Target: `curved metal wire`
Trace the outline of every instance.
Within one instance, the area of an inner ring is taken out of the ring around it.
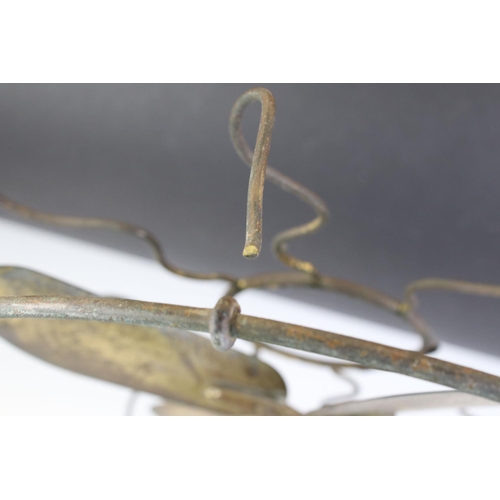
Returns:
[[[150,245],[157,261],[166,269],[175,274],[193,279],[214,280],[225,280],[231,284],[227,296],[233,296],[246,289],[257,288],[312,287],[346,294],[387,310],[406,319],[417,333],[421,336],[423,341],[420,352],[429,353],[437,348],[438,343],[423,320],[413,309],[382,292],[350,281],[321,275],[311,263],[297,259],[285,253],[286,242],[290,239],[312,233],[321,227],[327,219],[328,211],[324,203],[316,194],[286,176],[267,166],[267,162],[275,113],[274,98],[269,90],[261,88],[256,88],[244,93],[236,102],[231,112],[230,123],[231,136],[237,153],[251,168],[247,205],[247,239],[244,253],[248,257],[254,256],[255,249],[260,250],[262,234],[262,211],[264,180],[267,178],[312,206],[317,212],[317,217],[309,223],[280,233],[274,239],[273,247],[281,261],[300,272],[289,272],[260,274],[240,279],[223,273],[200,273],[181,269],[168,261],[157,238],[150,232],[141,227],[116,220],[54,215],[37,210],[17,202],[0,193],[0,207],[30,220],[61,227],[102,229],[131,235],[143,240]],[[262,102],[262,109],[255,151],[250,150],[241,132],[241,121],[243,112],[247,105],[254,100]]]
[[[405,318],[423,338],[422,354],[437,348],[437,342],[426,324],[415,310],[415,292],[431,289],[452,291],[500,298],[500,286],[432,278],[411,283],[407,286],[402,302],[380,291],[349,281],[321,275],[312,263],[297,258],[287,253],[287,244],[290,240],[316,232],[328,219],[328,211],[323,201],[313,192],[267,165],[275,114],[274,98],[267,89],[257,88],[244,93],[236,102],[231,112],[230,123],[230,135],[237,153],[244,162],[251,167],[247,204],[247,226],[244,256],[254,258],[259,254],[262,242],[262,212],[264,181],[268,179],[308,204],[316,211],[317,215],[311,222],[279,233],[273,240],[273,249],[281,262],[297,271],[262,274],[239,279],[223,273],[201,273],[184,270],[173,265],[165,257],[159,241],[148,231],[138,226],[114,220],[60,216],[41,212],[16,202],[0,193],[0,206],[31,220],[64,227],[104,229],[131,235],[148,242],[161,266],[175,274],[190,278],[207,280],[220,279],[230,283],[229,298],[250,288],[309,287],[335,291],[361,299]],[[390,371],[428,380],[470,393],[500,401],[500,378],[415,353],[339,335],[282,323],[239,315],[234,325],[235,335],[281,354],[317,364],[328,366],[338,373],[342,368],[375,369]],[[206,331],[205,320],[209,310],[198,310],[194,308],[167,305],[110,299],[54,297],[0,298],[0,317],[29,317],[86,319],[158,326],[175,326],[192,330]],[[241,131],[241,121],[244,110],[252,100],[261,102],[262,108],[256,144],[253,152],[246,142]],[[347,360],[357,364],[349,364],[312,360],[302,356],[274,349],[269,343],[317,353]]]
[[[256,354],[263,349],[275,353],[279,355],[318,366],[329,368],[340,378],[352,388],[349,392],[331,397],[325,401],[325,405],[330,405],[342,400],[357,396],[360,389],[359,385],[354,378],[348,375],[343,371],[346,369],[368,370],[369,368],[361,364],[326,361],[310,358],[298,353],[293,353],[279,349],[271,345],[262,343],[255,343],[256,349]]]
[[[430,331],[428,327],[422,318],[416,313],[417,301],[417,292],[429,290],[452,292],[485,297],[500,298],[500,286],[456,280],[433,278],[428,278],[411,282],[405,289],[404,295],[404,299],[401,305],[402,314],[413,320],[414,328],[421,333]]]
[[[230,117],[230,133],[237,151],[245,162],[245,157],[240,154],[238,148],[248,148],[241,133],[240,126],[243,111],[250,102],[256,100],[260,101],[262,108],[255,149],[249,153],[248,159],[251,170],[248,192],[247,203],[246,237],[243,255],[248,258],[256,258],[260,253],[262,245],[262,226],[263,194],[266,174],[267,160],[270,148],[272,131],[275,117],[275,103],[273,95],[267,89],[257,88],[248,91],[238,98],[232,109]]]
[[[329,405],[336,404],[342,401],[350,400],[354,398],[359,395],[360,391],[360,386],[358,382],[351,376],[345,373],[345,368],[334,368],[333,370],[335,374],[339,377],[346,383],[350,386],[350,391],[346,393],[336,395],[327,399],[324,403],[324,405]]]
[[[63,216],[51,214],[34,209],[15,201],[0,193],[0,207],[11,212],[30,220],[60,227],[67,227],[79,229],[101,229],[131,235],[143,240],[150,245],[157,261],[166,269],[175,274],[193,279],[214,280],[224,280],[230,283],[230,289],[226,296],[233,296],[247,289],[277,288],[292,287],[313,287],[342,293],[360,299],[405,318],[422,338],[423,342],[420,352],[425,353],[431,352],[437,348],[438,343],[423,320],[413,309],[382,292],[350,281],[319,275],[314,277],[306,273],[294,272],[271,273],[261,274],[241,279],[222,273],[200,273],[184,270],[175,266],[168,261],[157,238],[150,232],[141,227],[124,222],[108,219]]]
[[[411,282],[405,289],[405,307],[412,308],[416,306],[416,292],[424,290],[436,290],[454,292],[472,295],[495,298],[500,298],[500,286],[464,281],[435,278],[428,278]]]
[[[439,342],[421,316],[412,308],[407,306],[405,302],[392,297],[385,293],[363,285],[346,280],[326,276],[319,274],[315,277],[304,273],[290,272],[266,273],[239,279],[236,284],[232,284],[226,294],[228,296],[234,296],[248,289],[268,289],[310,287],[340,293],[363,301],[375,306],[386,310],[404,319],[422,339],[422,344],[419,350],[423,354],[433,352],[438,348]]]
[[[317,217],[310,222],[281,232],[275,236],[272,245],[273,249],[280,261],[289,267],[311,274],[317,274],[316,269],[312,263],[296,258],[286,251],[288,241],[310,234],[318,230],[327,220],[329,216],[328,208],[318,195],[281,173],[267,165],[267,158],[269,154],[271,135],[275,114],[275,105],[273,96],[269,90],[262,88],[255,88],[246,92],[236,100],[231,112],[229,129],[234,148],[244,163],[251,167],[247,207],[247,236],[243,255],[252,259],[259,255],[262,241],[262,203],[264,184],[266,178],[284,190],[290,192],[309,205],[317,212]],[[241,128],[241,121],[244,110],[252,100],[261,102],[262,108],[261,116],[256,143],[254,150],[249,147],[243,135]]]
[[[320,360],[304,356],[298,353],[293,353],[279,349],[271,345],[259,342],[255,342],[255,346],[258,352],[263,349],[281,355],[281,356],[290,358],[309,363],[317,366],[321,366],[329,368],[336,372],[341,369],[346,368],[369,369],[365,366],[353,363],[344,363]]]
[[[302,185],[267,165],[272,130],[275,117],[275,99],[269,90],[262,88],[253,88],[241,95],[234,104],[231,112],[229,129],[234,148],[240,157],[251,169],[247,202],[247,219],[246,240],[243,255],[250,258],[258,257],[262,242],[262,215],[264,180],[269,180],[308,204],[316,211],[317,217],[310,222],[281,232],[274,238],[272,246],[280,261],[301,273],[268,273],[241,279],[231,285],[227,295],[233,296],[246,289],[253,288],[311,287],[335,291],[356,297],[388,310],[404,317],[422,338],[423,344],[420,352],[431,352],[437,348],[438,342],[422,319],[414,310],[406,310],[403,303],[383,293],[356,283],[321,275],[312,263],[292,256],[286,250],[288,241],[314,232],[324,225],[329,216],[328,208],[319,196]],[[241,129],[241,122],[244,110],[252,101],[260,101],[262,108],[258,132],[254,151],[248,146]]]
[[[374,289],[345,280],[320,275],[311,263],[299,260],[291,256],[284,251],[286,243],[289,239],[308,234],[317,230],[327,220],[328,212],[323,201],[311,191],[270,167],[266,168],[275,113],[274,97],[267,89],[257,88],[244,93],[236,102],[231,112],[230,123],[231,136],[236,150],[242,159],[252,167],[247,202],[247,240],[244,253],[250,258],[256,248],[260,251],[262,232],[262,210],[263,190],[265,177],[284,189],[291,192],[310,205],[317,211],[318,216],[310,223],[282,232],[275,237],[273,245],[278,256],[287,265],[302,272],[267,273],[239,279],[223,273],[200,273],[181,269],[168,261],[157,238],[150,232],[141,227],[116,220],[54,215],[37,210],[17,202],[0,193],[0,207],[30,220],[61,227],[96,229],[102,229],[131,235],[145,241],[152,249],[156,260],[166,269],[175,274],[195,279],[212,280],[224,280],[230,283],[230,290],[227,296],[233,296],[248,288],[313,287],[342,293],[368,302],[405,318],[422,338],[423,342],[420,352],[427,353],[436,349],[438,344],[425,323],[412,308],[406,307],[396,299]],[[250,150],[241,132],[241,120],[243,112],[247,105],[255,99],[263,103],[255,151]]]
[[[233,284],[237,283],[237,278],[221,273],[200,273],[182,269],[169,262],[165,256],[161,245],[157,238],[149,231],[139,226],[117,220],[96,218],[82,217],[63,216],[51,214],[34,209],[13,200],[0,192],[0,207],[10,212],[21,216],[26,219],[54,226],[81,229],[95,229],[106,230],[131,235],[144,241],[150,246],[157,261],[167,270],[177,275],[189,278],[203,280],[222,280],[227,281]]]

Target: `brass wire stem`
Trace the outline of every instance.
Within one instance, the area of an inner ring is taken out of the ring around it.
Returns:
[[[127,223],[110,219],[62,216],[51,214],[34,209],[15,201],[0,193],[0,207],[25,218],[34,221],[61,227],[68,227],[80,229],[95,229],[106,230],[131,235],[143,240],[150,245],[157,261],[166,269],[175,274],[193,279],[216,280],[224,280],[230,283],[230,288],[226,296],[233,296],[247,289],[272,289],[296,287],[308,287],[328,290],[337,292],[357,298],[401,316],[407,320],[417,332],[421,335],[423,342],[420,352],[427,353],[437,349],[438,343],[423,320],[413,309],[384,293],[360,284],[341,279],[320,275],[315,276],[301,272],[266,273],[238,279],[230,275],[219,273],[200,273],[184,270],[173,265],[166,258],[158,240],[152,233],[141,227]]]
[[[247,208],[247,229],[244,256],[251,258],[257,257],[260,252],[262,240],[262,205],[264,182],[266,178],[282,189],[293,194],[313,208],[317,213],[317,217],[309,223],[280,232],[273,240],[272,247],[280,261],[289,267],[311,274],[316,274],[317,270],[312,263],[301,260],[289,254],[286,250],[288,241],[310,234],[318,230],[327,220],[329,216],[328,208],[318,195],[266,164],[270,146],[271,134],[275,116],[275,104],[273,96],[269,90],[262,88],[255,88],[246,92],[236,100],[231,112],[229,129],[231,140],[236,151],[245,164],[251,167],[251,173],[248,193]],[[261,117],[254,151],[248,146],[241,129],[241,121],[244,110],[251,101],[260,101],[262,106]]]
[[[256,275],[240,279],[236,284],[232,284],[225,295],[234,296],[248,289],[270,289],[304,287],[316,288],[347,295],[388,311],[404,319],[422,339],[422,346],[418,352],[429,353],[437,349],[439,343],[423,319],[413,308],[407,307],[405,302],[401,302],[385,293],[363,285],[346,280],[322,275],[312,276],[304,273],[290,272],[282,272],[280,273],[268,273]]]
[[[285,351],[268,344],[256,342],[255,345],[259,350],[263,349],[281,355],[281,356],[306,362],[313,365],[326,367],[332,369],[336,374],[340,370],[346,368],[365,369],[369,369],[362,365],[350,363],[345,363],[326,361],[316,359],[305,356],[299,353]]]
[[[460,281],[430,278],[409,283],[402,302],[380,291],[346,280],[321,275],[311,263],[295,258],[286,252],[286,245],[289,240],[312,233],[321,227],[328,219],[328,210],[322,200],[313,192],[267,165],[275,114],[274,96],[267,89],[256,88],[244,93],[235,103],[231,112],[229,129],[235,150],[243,161],[251,167],[247,204],[247,237],[244,254],[248,257],[255,257],[260,250],[262,238],[262,212],[264,181],[268,179],[308,204],[316,211],[317,217],[309,223],[281,232],[274,238],[273,248],[279,259],[286,265],[299,271],[260,274],[240,279],[224,273],[199,273],[178,268],[168,261],[157,238],[147,230],[135,225],[114,220],[93,218],[60,216],[42,212],[16,202],[0,193],[0,207],[34,221],[63,227],[101,229],[128,234],[143,240],[150,245],[157,260],[166,269],[175,274],[195,279],[227,281],[230,285],[227,296],[233,296],[247,289],[272,289],[296,287],[306,287],[322,289],[345,294],[384,309],[405,319],[422,338],[423,344],[420,353],[429,353],[437,348],[438,342],[425,322],[416,311],[415,292],[432,289],[451,291],[500,298],[500,286],[479,284]],[[262,109],[255,150],[250,149],[241,132],[241,121],[244,110],[253,101],[261,101]]]
[[[182,269],[169,262],[165,256],[160,243],[152,233],[142,227],[120,221],[109,219],[55,215],[40,211],[19,203],[0,193],[0,207],[30,220],[54,226],[81,229],[93,229],[106,230],[131,235],[146,242],[151,248],[157,261],[167,270],[177,275],[193,279],[208,280],[223,280],[232,283],[236,283],[237,278],[221,273],[200,273]]]
[[[289,287],[309,287],[335,291],[363,300],[405,317],[417,332],[422,336],[423,342],[421,352],[427,353],[436,349],[438,344],[421,318],[413,311],[402,311],[402,304],[382,292],[345,280],[320,275],[312,264],[295,258],[285,252],[286,244],[288,240],[314,232],[324,224],[328,217],[328,211],[323,201],[313,192],[267,165],[275,114],[275,103],[271,92],[260,87],[246,92],[236,101],[231,112],[230,121],[230,131],[235,149],[244,162],[251,166],[247,205],[247,239],[244,253],[248,258],[256,248],[260,251],[262,236],[262,211],[264,182],[266,177],[283,189],[292,193],[313,207],[319,215],[309,223],[279,233],[274,239],[273,248],[282,262],[300,272],[267,273],[239,279],[224,273],[200,273],[181,269],[168,261],[158,240],[152,233],[141,227],[124,222],[108,219],[63,216],[46,213],[19,203],[0,193],[0,207],[30,220],[61,227],[108,230],[131,235],[145,241],[152,248],[155,258],[164,268],[177,275],[194,279],[213,280],[224,280],[230,283],[229,296],[233,296],[246,289],[259,288],[275,289]],[[241,120],[245,108],[251,101],[259,101],[263,105],[255,149],[251,150],[243,137],[241,129]]]
[[[473,295],[496,298],[500,298],[500,286],[455,280],[434,278],[427,278],[412,282],[406,287],[404,296],[406,305],[411,308],[415,306],[416,300],[416,292],[424,290],[434,290],[454,292]]]
[[[464,392],[480,396],[500,402],[500,377],[416,353],[342,335],[285,323],[239,314],[234,320],[232,332],[236,337],[252,342],[261,342],[293,348],[359,363],[369,368],[398,373],[440,384]],[[120,299],[85,297],[51,296],[17,296],[0,298],[0,318],[32,318],[80,320],[110,322],[158,327],[172,327],[203,332],[207,332],[212,309],[207,309]]]
[[[273,95],[267,89],[255,88],[248,91],[238,98],[232,109],[230,117],[230,134],[236,149],[241,158],[246,162],[246,157],[241,155],[239,148],[246,152],[244,148],[248,147],[241,133],[240,127],[243,111],[249,103],[255,100],[260,101],[262,108],[255,148],[248,157],[251,170],[248,190],[247,205],[246,236],[243,256],[251,259],[259,256],[262,245],[262,225],[263,195],[266,173],[266,169],[275,117],[275,103]]]

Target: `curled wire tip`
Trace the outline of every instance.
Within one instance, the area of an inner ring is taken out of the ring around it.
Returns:
[[[260,254],[262,237],[262,226],[263,194],[267,165],[267,161],[270,149],[271,139],[275,116],[275,105],[274,98],[269,90],[262,88],[255,88],[246,92],[237,99],[231,111],[229,131],[236,151],[240,157],[251,169],[248,190],[247,202],[246,235],[245,246],[243,252],[243,256],[250,259],[254,259]],[[252,101],[259,101],[261,105],[261,114],[256,141],[254,149],[250,148],[244,139],[241,129],[241,121],[243,112]]]
[[[246,223],[247,233],[245,247],[243,255],[248,258],[256,258],[260,252],[262,236],[262,220],[264,183],[266,178],[284,190],[294,195],[311,206],[317,213],[317,217],[308,223],[281,232],[273,239],[272,248],[278,259],[288,267],[311,274],[318,273],[313,265],[289,254],[286,250],[286,245],[290,240],[311,234],[323,226],[328,217],[328,210],[324,202],[313,192],[267,165],[275,116],[275,99],[269,90],[262,88],[255,88],[246,92],[237,99],[231,111],[229,129],[232,142],[238,155],[251,169],[247,200],[247,216]],[[259,101],[261,105],[261,114],[255,147],[252,149],[245,140],[241,127],[242,114],[251,101]]]
[[[244,257],[249,259],[253,259],[258,257],[260,253],[260,249],[257,246],[253,245],[246,245],[243,251],[243,255]]]

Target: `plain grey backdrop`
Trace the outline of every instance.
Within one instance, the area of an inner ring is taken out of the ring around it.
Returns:
[[[499,193],[500,123],[499,85],[229,84],[5,84],[0,85],[0,156],[2,192],[36,208],[62,214],[116,218],[142,225],[159,235],[169,259],[180,266],[203,271],[225,271],[243,275],[283,268],[268,251],[274,233],[310,219],[314,214],[306,205],[267,183],[264,204],[264,247],[260,259],[248,262],[240,255],[244,244],[246,199],[249,171],[233,151],[228,134],[228,118],[232,104],[241,93],[256,85],[266,86],[275,94],[277,114],[269,163],[318,193],[328,204],[332,217],[327,227],[315,235],[289,245],[291,252],[313,261],[323,273],[364,283],[400,297],[406,282],[422,277],[441,277],[500,284],[500,200]],[[441,339],[500,354],[500,302],[491,299],[430,292],[421,295],[421,310]],[[289,296],[397,326],[404,324],[383,311],[337,294],[307,290],[282,292]],[[150,252],[142,243],[126,237],[97,232],[69,231],[65,233],[149,256]],[[248,142],[254,142],[261,107],[255,103],[243,117]]]

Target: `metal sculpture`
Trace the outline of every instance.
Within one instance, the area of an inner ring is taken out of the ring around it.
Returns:
[[[59,226],[102,229],[129,234],[145,241],[150,245],[158,262],[168,271],[187,278],[226,281],[229,289],[212,310],[114,298],[99,298],[77,288],[29,270],[0,267],[0,334],[7,340],[40,358],[73,371],[159,395],[174,403],[172,413],[208,414],[299,415],[286,404],[286,391],[283,381],[277,372],[257,359],[259,349],[268,349],[312,363],[326,364],[339,373],[345,368],[385,370],[437,383],[455,390],[452,394],[414,395],[389,403],[385,400],[374,400],[360,407],[357,403],[330,405],[311,413],[327,415],[394,412],[405,407],[448,404],[458,401],[460,405],[500,402],[500,377],[495,376],[427,356],[438,347],[438,342],[416,308],[416,293],[431,289],[495,297],[500,297],[500,286],[439,279],[426,279],[409,283],[401,300],[357,283],[324,275],[310,262],[299,259],[287,251],[290,240],[312,233],[322,227],[328,218],[328,208],[316,194],[267,165],[275,114],[274,98],[267,89],[257,88],[244,93],[233,106],[230,119],[230,135],[237,153],[251,169],[248,194],[246,238],[243,253],[248,258],[258,257],[262,243],[262,213],[264,181],[269,180],[311,206],[318,214],[312,222],[278,233],[271,246],[279,259],[290,271],[261,274],[239,278],[222,273],[202,273],[178,268],[167,259],[159,242],[149,231],[135,225],[113,220],[60,216],[37,211],[0,194],[0,207],[31,220]],[[309,287],[345,294],[384,309],[408,322],[423,339],[420,352],[407,351],[330,332],[244,315],[235,297],[247,289]],[[254,100],[261,102],[262,110],[255,150],[251,151],[242,134],[240,125],[245,107]],[[247,356],[230,350],[237,338],[254,342],[257,347],[256,356]],[[300,350],[321,354],[346,361],[321,362],[301,356]],[[189,332],[210,332],[213,349],[208,341]],[[296,349],[296,354],[285,353],[272,346],[283,346]],[[169,413],[166,406],[158,409],[159,414]]]

